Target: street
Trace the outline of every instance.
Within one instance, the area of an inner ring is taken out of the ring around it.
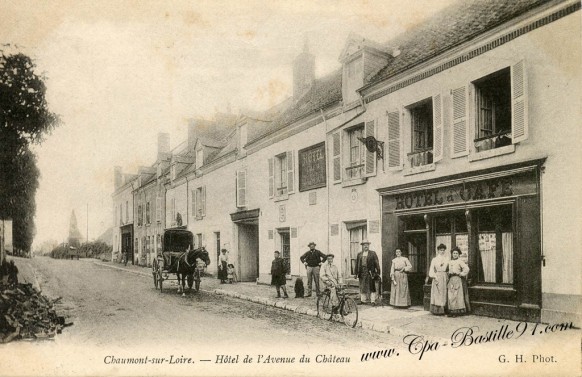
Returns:
[[[458,318],[458,329],[471,329],[461,341],[458,337],[449,344],[430,341],[416,334],[399,335],[376,332],[360,328],[351,329],[342,324],[213,293],[209,289],[217,286],[212,277],[203,278],[200,292],[181,295],[168,283],[163,293],[155,290],[148,269],[136,268],[132,271],[121,268],[116,264],[97,263],[91,259],[69,260],[15,258],[22,279],[39,286],[44,294],[52,299],[63,297],[54,305],[57,312],[73,324],[52,340],[32,342],[22,341],[0,346],[0,375],[271,375],[283,371],[287,374],[303,375],[308,363],[311,375],[349,375],[365,366],[372,375],[385,375],[386,367],[399,375],[433,375],[436,370],[448,370],[449,363],[470,358],[474,363],[459,365],[451,375],[477,372],[475,362],[486,366],[488,373],[516,371],[524,374],[531,366],[542,375],[571,374],[580,368],[580,355],[561,351],[579,346],[580,336],[577,329],[563,330],[516,322],[520,327],[529,326],[520,340],[508,335],[508,326],[499,322],[500,328],[479,328],[472,322]],[[428,363],[435,369],[417,369]],[[417,339],[408,346],[406,339]],[[486,330],[490,335],[481,336]]]

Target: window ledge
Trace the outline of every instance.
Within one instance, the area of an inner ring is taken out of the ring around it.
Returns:
[[[289,198],[289,194],[287,193],[279,196],[275,196],[274,198],[274,202],[278,202],[288,200]]]
[[[404,170],[403,175],[405,176],[417,174],[436,170],[436,166],[434,162],[430,164],[424,165],[417,167],[409,167]]]
[[[506,146],[492,149],[486,151],[471,153],[469,156],[469,161],[471,162],[494,157],[507,154],[514,153],[515,151],[515,145],[511,144]]]
[[[359,185],[364,184],[367,182],[367,178],[365,177],[363,178],[358,178],[347,180],[342,181],[342,187],[350,187]]]

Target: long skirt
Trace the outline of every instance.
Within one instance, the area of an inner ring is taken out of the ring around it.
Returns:
[[[221,280],[227,280],[227,262],[225,261],[221,261],[221,267],[218,272],[218,278]]]
[[[437,272],[435,277],[432,281],[431,294],[430,309],[430,313],[440,315],[445,314],[445,308],[447,297],[447,273],[443,271],[444,272]]]
[[[466,280],[458,276],[451,276],[448,283],[448,299],[448,310],[450,314],[462,314],[467,313],[470,309],[468,295],[468,290]]]
[[[391,285],[390,304],[394,306],[401,307],[407,307],[411,305],[411,301],[409,291],[408,281],[408,277],[406,273],[398,271],[395,271],[393,280]]]

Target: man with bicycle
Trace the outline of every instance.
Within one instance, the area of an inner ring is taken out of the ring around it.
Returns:
[[[334,258],[334,254],[327,254],[327,263],[322,264],[320,276],[322,280],[326,286],[326,288],[330,290],[330,296],[332,307],[334,312],[336,312],[339,304],[339,301],[337,293],[336,288],[340,283],[340,277],[338,269],[333,263]]]

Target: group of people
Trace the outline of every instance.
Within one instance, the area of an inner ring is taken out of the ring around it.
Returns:
[[[219,257],[218,272],[218,277],[221,281],[221,284],[225,284],[227,283],[231,284],[238,280],[236,274],[234,264],[229,263],[229,258],[227,249],[222,249]]]
[[[430,264],[428,278],[432,279],[430,307],[431,313],[438,315],[447,314],[451,316],[461,315],[470,311],[470,308],[466,278],[469,272],[469,267],[460,257],[462,253],[458,247],[453,247],[451,258],[446,255],[446,247],[443,243],[437,246],[437,254]],[[305,297],[311,297],[314,283],[316,294],[320,295],[320,280],[325,284],[325,288],[329,289],[332,305],[337,306],[339,302],[336,288],[343,283],[338,269],[334,262],[334,253],[325,254],[317,249],[315,242],[309,242],[309,250],[300,257],[300,261],[306,267],[307,281],[307,291]],[[370,241],[364,240],[361,242],[362,250],[356,257],[355,274],[359,282],[360,300],[361,304],[376,304],[377,298],[381,293],[381,273],[379,260],[375,251],[369,249]],[[408,274],[414,269],[408,258],[402,255],[402,249],[395,249],[395,257],[391,262],[390,276],[391,284],[390,305],[399,308],[406,308],[411,305],[411,301],[408,283]],[[285,298],[289,297],[285,286],[286,282],[286,275],[290,272],[288,265],[280,255],[279,251],[275,251],[271,269],[271,285],[275,286],[278,298],[282,297],[280,293],[282,289]]]
[[[0,264],[0,282],[1,282],[10,286],[14,286],[18,284],[18,269],[13,260],[8,261],[5,259],[3,259]]]
[[[450,260],[446,254],[446,245],[440,243],[437,248],[437,254],[432,260],[429,268],[427,280],[431,279],[431,289],[430,312],[436,315],[443,315],[456,316],[470,312],[470,308],[466,278],[469,272],[469,268],[464,261],[460,259],[462,252],[458,247],[453,247]],[[410,261],[402,255],[401,249],[395,249],[396,256],[392,261],[390,277],[391,281],[391,289],[390,304],[396,307],[409,307],[411,302],[408,284],[408,274],[413,269]]]
[[[303,254],[300,258],[301,263],[305,265],[307,277],[307,291],[304,297],[311,297],[313,290],[313,284],[318,297],[321,293],[320,286],[320,280],[325,284],[325,288],[330,290],[332,305],[336,305],[340,302],[337,296],[337,287],[343,283],[338,269],[334,262],[335,255],[331,253],[325,254],[316,248],[315,241],[308,244],[309,250]],[[359,281],[360,295],[362,304],[371,304],[375,305],[380,288],[380,266],[378,256],[374,251],[369,249],[370,242],[366,240],[361,241],[362,250],[357,256],[355,269],[357,273],[356,275]],[[275,286],[277,293],[277,297],[281,297],[279,292],[282,288],[284,295],[284,299],[288,297],[285,286],[286,280],[286,276],[289,272],[289,267],[280,256],[279,251],[275,251],[271,269],[271,285]]]

